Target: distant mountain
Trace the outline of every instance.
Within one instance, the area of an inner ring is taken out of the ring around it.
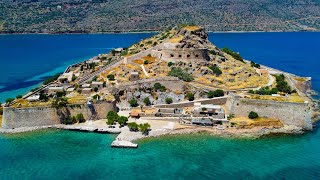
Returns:
[[[204,26],[207,30],[214,31],[287,31],[320,30],[320,0],[174,0],[95,0],[2,0],[0,3],[0,32],[5,33],[32,32],[32,33],[85,32],[91,33],[98,32],[105,32],[153,30],[160,30],[172,25],[183,24],[198,24]]]

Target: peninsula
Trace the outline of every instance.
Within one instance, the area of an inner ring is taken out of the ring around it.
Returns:
[[[113,147],[137,147],[132,141],[142,138],[168,134],[191,133],[204,131],[221,136],[244,137],[255,137],[275,133],[302,133],[313,128],[313,123],[319,118],[318,103],[312,99],[311,78],[298,76],[262,65],[243,59],[239,53],[226,48],[218,48],[208,40],[208,35],[204,28],[193,25],[182,25],[167,30],[125,48],[119,47],[105,54],[100,54],[88,60],[71,65],[61,74],[48,79],[38,88],[21,97],[14,99],[9,98],[1,109],[1,132],[10,133],[26,131],[41,128],[54,128],[105,133],[115,133],[119,134],[112,144]]]

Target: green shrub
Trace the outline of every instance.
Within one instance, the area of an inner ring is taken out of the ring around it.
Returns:
[[[108,80],[110,81],[114,81],[115,80],[115,76],[112,74],[108,74],[110,75],[107,75]]]
[[[17,94],[16,99],[21,99],[22,97],[22,95],[18,95]]]
[[[192,77],[193,76],[189,74],[180,68],[181,67],[177,68],[174,67],[170,69],[172,70],[167,74],[170,76],[178,77],[180,79],[187,82],[193,81],[195,79]]]
[[[98,87],[94,87],[94,91],[97,92],[98,92],[99,88]]]
[[[172,98],[166,98],[165,101],[167,104],[171,104],[173,102]]]
[[[207,95],[208,98],[219,97],[225,96],[224,95],[224,91],[220,89],[218,89],[214,91],[209,91]]]
[[[120,116],[118,119],[118,123],[122,126],[123,126],[127,123],[128,119],[128,118],[124,116]]]
[[[215,75],[216,73],[216,76],[218,76],[222,74],[222,72],[219,68],[218,66],[209,66],[209,67],[212,71]]]
[[[145,99],[144,97],[144,103],[146,106],[150,106],[151,104],[150,100],[147,96]]]
[[[281,92],[287,93],[290,94],[291,92],[291,88],[285,80],[285,76],[282,74],[277,76],[276,77],[276,84],[277,82],[276,88]]]
[[[108,125],[112,125],[117,121],[119,117],[117,113],[113,111],[109,111],[107,115],[107,123]]]
[[[139,130],[139,125],[135,122],[131,122],[127,124],[128,127],[130,131],[134,131],[135,132]]]
[[[80,123],[86,122],[85,121],[84,117],[82,113],[78,114],[76,116],[77,121]]]
[[[156,90],[160,90],[161,92],[165,92],[166,91],[166,87],[159,83],[155,83],[154,86],[155,91]]]
[[[225,47],[225,48],[222,49],[222,51],[232,56],[233,58],[242,62],[244,62],[243,58],[240,56],[241,55],[237,53]]]
[[[6,101],[7,104],[9,104],[15,100],[14,98],[7,98]]]
[[[142,124],[139,125],[139,129],[142,133],[143,134],[148,134],[149,130],[150,126],[151,128],[150,124],[146,123]]]
[[[56,80],[57,80],[60,75],[61,74],[57,74],[43,81],[43,84],[46,85]]]
[[[250,119],[255,119],[259,117],[257,113],[252,111],[251,111],[248,116]]]
[[[174,65],[176,63],[170,62],[168,62],[168,67],[170,67]]]
[[[254,63],[256,62],[251,61],[251,67],[260,68],[260,64]]]
[[[137,100],[135,99],[131,99],[129,102],[130,106],[133,107],[137,107],[139,105]]]
[[[186,96],[189,101],[193,101],[194,99],[194,94],[192,93],[187,93]]]
[[[146,59],[144,62],[145,65],[149,64],[149,63]]]

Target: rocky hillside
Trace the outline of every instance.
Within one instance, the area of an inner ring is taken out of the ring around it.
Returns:
[[[285,31],[308,30],[319,30],[320,26],[320,4],[319,0],[217,0],[210,1],[202,0],[181,0],[177,1],[165,0],[155,0],[151,1],[143,0],[119,0],[115,1],[109,0],[64,0],[60,1],[54,0],[5,0],[0,2],[0,32],[5,33],[30,32],[36,33],[45,32],[49,33],[66,32],[108,32],[154,30],[160,30],[177,24],[190,23],[198,24],[206,27],[207,30],[216,31],[228,31],[232,30],[241,31]]]

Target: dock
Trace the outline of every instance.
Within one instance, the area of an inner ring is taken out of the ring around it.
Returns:
[[[138,144],[135,144],[131,142],[122,140],[116,140],[112,142],[111,147],[118,148],[138,148]]]
[[[76,126],[70,125],[67,125],[63,126],[59,126],[55,128],[69,130],[73,131],[77,131],[94,132],[98,133],[113,134],[120,134],[121,132],[122,131],[118,128],[100,128],[92,126]]]

